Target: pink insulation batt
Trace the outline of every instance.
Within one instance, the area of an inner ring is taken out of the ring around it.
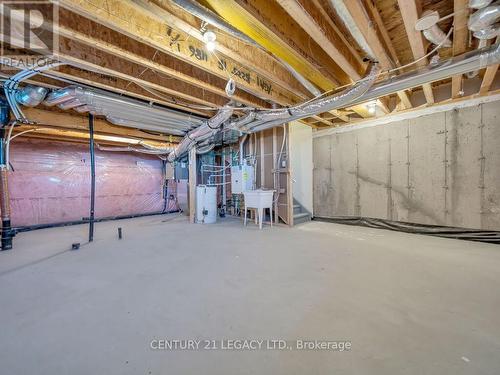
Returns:
[[[21,226],[63,222],[78,220],[89,216],[90,194],[90,157],[87,145],[82,144],[17,138],[11,144],[10,160],[13,170],[9,172],[9,186],[11,205],[11,220],[13,226]],[[163,209],[164,202],[162,192],[163,186],[162,162],[157,156],[144,154],[100,151],[96,149],[96,189],[95,218],[159,212]]]

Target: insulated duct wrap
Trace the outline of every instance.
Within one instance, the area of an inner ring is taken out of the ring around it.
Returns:
[[[30,107],[34,107],[40,104],[44,99],[48,92],[48,89],[44,87],[40,87],[28,85],[18,90],[15,95],[15,99],[19,104]]]
[[[172,163],[175,159],[183,154],[196,144],[206,141],[213,137],[220,129],[221,125],[231,117],[233,112],[233,107],[222,107],[213,117],[208,120],[206,120],[204,124],[193,130],[186,135],[173,152],[168,155],[168,161]]]
[[[347,89],[340,93],[288,108],[263,111],[256,111],[255,115],[250,114],[238,121],[230,125],[238,130],[249,132],[264,130],[294,120],[306,117],[348,105],[354,100],[364,94],[373,84],[377,76],[378,70],[378,64],[373,62],[368,75],[357,83],[351,88]],[[248,116],[254,116],[254,120],[249,123]]]
[[[422,32],[425,38],[432,43],[436,45],[440,45],[442,49],[443,48],[448,48],[452,46],[452,45],[451,41],[447,38],[446,34],[436,25],[434,25],[422,31]]]
[[[468,6],[471,8],[476,9],[480,9],[485,7],[489,5],[492,1],[493,0],[469,0],[469,2]]]
[[[97,115],[105,116],[112,124],[162,132],[166,132],[176,135],[185,135],[187,131],[202,124],[205,121],[199,117],[160,107],[147,104],[134,99],[95,90],[86,89],[79,87],[72,86],[57,90],[49,94],[44,102],[45,105],[52,106],[56,105],[63,110],[73,109],[80,113],[88,112]]]
[[[480,9],[473,14],[469,17],[468,26],[469,30],[474,31],[479,31],[483,29],[486,29],[492,25],[500,20],[500,4],[495,4],[490,6]]]

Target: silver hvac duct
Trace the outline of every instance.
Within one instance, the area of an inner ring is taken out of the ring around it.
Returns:
[[[71,108],[80,113],[88,112],[97,115],[105,116],[112,123],[118,125],[170,133],[177,135],[183,135],[191,129],[204,123],[204,119],[196,116],[187,115],[177,111],[146,104],[137,100],[128,98],[121,96],[74,86],[71,86],[55,91],[49,94],[44,102],[47,106],[52,106],[56,105],[60,108],[66,110]]]
[[[227,106],[220,109],[215,116],[208,120],[206,120],[204,124],[193,130],[188,133],[179,144],[173,152],[168,155],[168,161],[171,162],[183,154],[196,144],[201,143],[210,139],[217,133],[220,131],[221,125],[231,117],[233,112],[233,108]]]
[[[476,31],[473,32],[473,36],[481,41],[492,39],[497,37],[500,36],[500,27],[493,25],[491,25],[486,28]]]
[[[106,146],[102,146],[97,143],[96,144],[99,150],[103,151],[124,152],[133,152],[149,154],[156,155],[164,155],[169,153],[173,150],[173,146],[172,148],[158,150],[154,150],[143,148],[136,147],[132,146],[111,146],[113,147]]]
[[[492,1],[493,0],[469,0],[469,2],[468,6],[473,9],[480,9],[485,7],[489,5]]]
[[[140,129],[153,131],[158,132],[164,132],[162,133],[168,132],[169,134],[181,136],[185,135],[185,131],[177,129],[173,126],[168,126],[168,124],[159,125],[155,125],[147,123],[134,121],[128,119],[126,120],[120,118],[116,118],[108,116],[105,118],[111,123],[115,125],[128,127],[132,127]]]
[[[415,30],[421,31],[426,39],[432,43],[442,48],[445,47],[451,47],[452,43],[447,36],[439,27],[437,23],[441,20],[438,11],[428,11],[430,10],[424,12],[420,18],[417,21],[415,25]]]
[[[19,104],[30,107],[34,107],[40,104],[44,99],[48,93],[48,89],[44,87],[40,87],[28,85],[18,90],[15,95],[15,99]]]
[[[349,92],[351,89],[346,92],[333,96],[326,104],[323,98],[310,103],[307,106],[313,105],[314,110],[291,112],[288,117],[282,113],[288,109],[281,110],[282,116],[274,116],[276,119],[263,122],[251,122],[243,127],[238,127],[238,121],[231,124],[244,131],[253,132],[263,130],[277,126],[287,122],[323,112],[363,103],[404,90],[441,80],[456,75],[464,74],[468,72],[484,68],[491,65],[500,63],[500,43],[467,53],[433,65],[388,79],[371,86],[367,83],[369,88],[364,92],[358,95]],[[351,101],[337,99],[339,96],[344,97],[349,94]],[[365,81],[369,82],[375,78],[371,78]],[[359,90],[367,88],[358,86]]]
[[[352,87],[338,94],[313,100],[293,107],[273,110],[259,110],[249,114],[245,117],[230,124],[231,127],[245,132],[258,131],[267,128],[267,124],[281,124],[292,120],[307,117],[319,113],[346,106],[358,97],[363,94],[371,87],[377,76],[378,70],[378,63],[372,63],[368,76],[361,80]],[[253,121],[249,122],[249,118],[253,118]]]
[[[474,13],[469,17],[468,26],[469,30],[474,32],[479,31],[483,29],[487,29],[500,20],[500,4],[497,3],[480,9]]]
[[[249,37],[235,28],[227,22],[221,17],[196,1],[192,0],[172,0],[173,3],[182,8],[182,9],[204,21],[224,31],[232,36],[249,44],[257,47],[262,48],[259,44]]]

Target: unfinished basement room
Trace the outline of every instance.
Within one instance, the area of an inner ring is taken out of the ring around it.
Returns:
[[[0,375],[265,374],[500,375],[500,14],[499,0],[0,0]]]

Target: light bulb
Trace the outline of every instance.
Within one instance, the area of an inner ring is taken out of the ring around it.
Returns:
[[[374,114],[376,113],[376,103],[370,103],[367,105],[368,113],[373,115]]]
[[[216,43],[214,41],[210,41],[206,43],[206,49],[210,52],[214,51],[216,47]]]
[[[203,33],[203,39],[205,43],[212,42],[214,42],[216,39],[216,34],[212,31],[209,30]]]

